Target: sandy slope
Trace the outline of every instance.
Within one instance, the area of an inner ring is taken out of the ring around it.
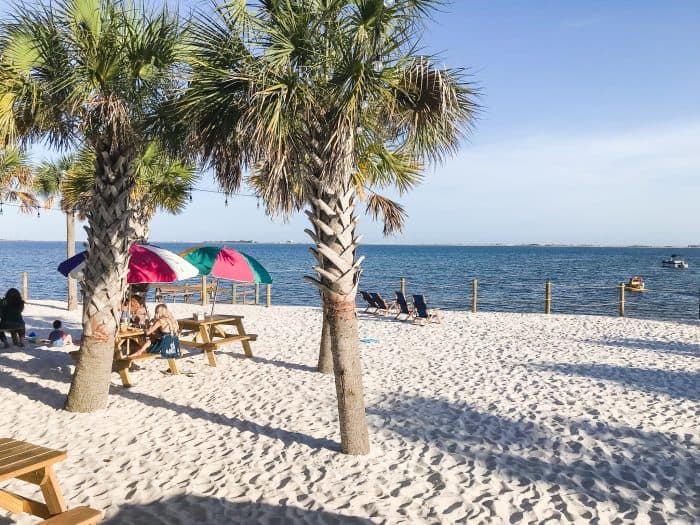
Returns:
[[[244,313],[247,330],[259,334],[252,360],[242,358],[239,345],[219,354],[219,368],[210,368],[201,354],[181,359],[180,368],[193,375],[165,376],[166,363],[151,359],[132,375],[137,385],[124,390],[114,373],[109,410],[91,414],[70,414],[60,410],[70,379],[72,362],[64,352],[38,348],[0,352],[0,422],[3,435],[67,450],[70,456],[56,468],[69,505],[87,504],[107,511],[106,523],[161,524],[214,523],[468,523],[664,523],[690,523],[700,517],[700,350],[698,325],[622,319],[605,317],[443,313],[444,324],[425,327],[361,315],[360,335],[380,342],[361,344],[373,448],[366,458],[339,455],[333,380],[314,372],[320,328],[320,311],[311,308],[219,306],[216,311]],[[27,305],[27,323],[44,333],[53,318],[63,318],[79,334],[77,313],[68,317],[61,302],[44,301]],[[199,307],[177,305],[180,314]],[[18,523],[35,523],[24,515]]]

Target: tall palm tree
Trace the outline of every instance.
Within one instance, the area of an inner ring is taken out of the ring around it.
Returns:
[[[15,147],[3,148],[0,152],[0,209],[2,203],[17,204],[21,212],[26,213],[30,213],[35,210],[38,204],[36,197],[31,190],[32,188],[33,174],[26,153]]]
[[[307,230],[315,245],[316,275],[305,277],[321,291],[330,337],[338,402],[342,450],[349,454],[364,454],[370,450],[365,417],[355,298],[363,258],[355,256],[360,239],[356,234],[357,178],[362,172],[362,153],[377,147],[378,154],[393,154],[410,159],[417,165],[439,161],[456,150],[477,109],[474,90],[459,71],[435,67],[433,60],[415,53],[423,19],[441,0],[263,0],[255,2],[234,1],[219,6],[214,15],[201,15],[190,30],[191,79],[185,94],[169,106],[181,117],[179,133],[189,133],[188,142],[211,164],[224,190],[233,192],[239,188],[245,168],[250,170],[270,214],[287,214],[308,204],[306,212],[313,227]]]
[[[358,165],[353,178],[359,199],[366,204],[365,212],[371,215],[374,220],[381,220],[383,224],[383,235],[387,237],[402,231],[405,223],[406,213],[402,205],[377,192],[390,186],[403,194],[421,181],[421,167],[414,159],[396,152],[389,151],[381,144],[371,144],[364,147],[358,153]],[[330,328],[325,309],[322,318],[322,332],[320,341],[317,368],[320,373],[330,374],[334,372],[333,365]],[[255,174],[247,180],[259,196],[265,194],[267,179],[262,174]],[[303,185],[294,185],[289,188],[290,192],[299,191],[297,198],[300,203],[310,196],[303,194]],[[307,201],[306,205],[312,205]]]
[[[59,205],[66,218],[66,254],[69,259],[75,254],[75,225],[76,207],[61,197],[62,185],[66,179],[77,167],[78,161],[75,155],[64,155],[55,160],[42,162],[36,171],[34,185],[36,194],[44,199],[44,208],[51,209],[55,200],[60,199]],[[68,293],[67,310],[74,310],[78,308],[77,283],[75,279],[69,276],[67,280]]]
[[[107,401],[115,336],[117,330],[121,300],[125,291],[128,260],[129,217],[132,212],[136,160],[154,136],[151,123],[159,105],[175,85],[180,58],[182,30],[177,18],[164,9],[149,9],[134,3],[118,0],[56,0],[50,3],[25,4],[0,26],[0,141],[6,143],[15,137],[27,141],[42,139],[59,148],[67,148],[86,143],[93,151],[95,173],[92,199],[87,213],[88,253],[84,275],[83,334],[80,355],[65,407],[72,411],[90,411],[106,407]]]

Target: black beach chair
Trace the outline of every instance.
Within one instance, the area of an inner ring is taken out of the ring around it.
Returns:
[[[396,303],[398,308],[398,312],[395,318],[398,320],[401,315],[406,315],[406,318],[403,320],[410,320],[415,315],[409,306],[404,295],[401,291],[396,291]]]
[[[364,301],[366,302],[367,306],[363,312],[367,313],[376,313],[377,309],[377,306],[374,299],[368,292],[364,291],[359,291]],[[371,312],[370,309],[375,309]]]
[[[384,315],[388,315],[392,313],[396,307],[396,303],[387,303],[382,297],[379,293],[371,293],[370,295],[374,301],[377,309],[377,313],[381,313]]]
[[[416,319],[420,319],[424,320],[429,323],[435,321],[433,322],[441,323],[439,315],[439,309],[435,308],[428,308],[425,299],[422,294],[420,295],[413,295],[413,301],[415,309],[415,313]]]

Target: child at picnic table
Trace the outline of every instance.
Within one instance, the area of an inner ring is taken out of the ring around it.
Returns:
[[[159,353],[162,357],[169,358],[180,356],[180,345],[177,333],[179,329],[178,323],[165,304],[160,304],[156,307],[153,322],[145,332],[149,339],[135,352],[131,355],[137,356],[146,352],[153,353]]]

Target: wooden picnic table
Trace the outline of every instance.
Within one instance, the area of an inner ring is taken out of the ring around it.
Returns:
[[[115,341],[114,362],[121,379],[123,386],[128,387],[132,386],[131,380],[129,374],[129,369],[134,361],[152,358],[160,358],[161,354],[146,353],[136,356],[130,355],[130,343],[134,342],[140,346],[146,337],[144,328],[129,327],[124,330],[121,329],[117,332]],[[171,374],[175,375],[180,374],[174,357],[167,359]]]
[[[16,478],[39,486],[45,499],[44,503],[4,490],[0,490],[0,507],[17,514],[24,512],[43,518],[48,518],[66,511],[66,507],[64,499],[53,470],[53,464],[65,460],[67,456],[66,452],[47,448],[8,438],[0,438],[0,481]]]
[[[212,315],[200,320],[188,318],[178,320],[179,328],[183,332],[180,338],[180,345],[201,350],[206,354],[210,366],[214,367],[218,365],[213,351],[224,345],[235,342],[241,342],[245,357],[253,357],[250,342],[257,340],[257,335],[246,333],[243,323],[244,316],[234,315]],[[228,325],[236,328],[237,334],[227,333],[225,329]],[[191,334],[191,338],[184,337],[187,333]]]

